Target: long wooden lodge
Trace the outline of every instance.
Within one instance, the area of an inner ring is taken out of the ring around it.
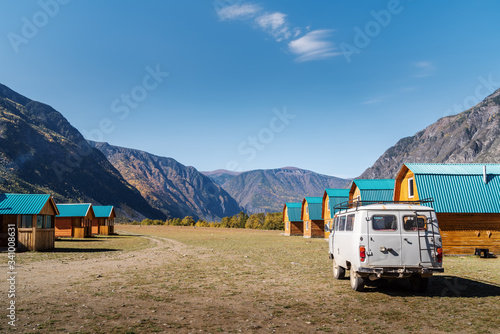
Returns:
[[[32,250],[37,251],[54,249],[55,233],[54,226],[55,216],[59,214],[58,209],[51,195],[47,194],[0,194],[0,248],[4,248],[8,246],[8,230],[11,226],[15,227],[15,246],[17,250]]]
[[[421,200],[428,198],[434,198],[434,207],[438,221],[443,242],[443,250],[445,254],[473,254],[476,248],[489,249],[490,252],[500,253],[500,164],[429,164],[407,163],[402,166],[397,176],[394,197],[394,201]]]

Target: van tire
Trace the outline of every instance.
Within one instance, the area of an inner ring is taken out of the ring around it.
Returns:
[[[426,291],[428,286],[428,280],[429,280],[426,276],[425,278],[420,275],[414,275],[409,278],[412,291],[416,293],[422,293]]]
[[[350,280],[351,288],[355,291],[362,291],[364,290],[365,282],[364,278],[362,278],[357,272],[356,273],[352,267],[351,266],[350,273]]]
[[[333,258],[333,275],[335,279],[339,280],[344,278],[345,276],[345,268],[344,268],[340,266],[336,263],[335,258]]]

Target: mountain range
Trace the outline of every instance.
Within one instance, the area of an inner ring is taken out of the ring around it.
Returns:
[[[393,178],[403,163],[500,163],[500,88],[475,106],[456,115],[444,117],[412,136],[401,139],[395,145],[391,147],[375,162],[373,166],[364,171],[360,178]]]
[[[231,216],[242,210],[248,213],[281,211],[284,202],[300,202],[304,196],[321,196],[326,188],[346,188],[352,181],[292,167],[242,172],[222,170],[200,172],[193,167],[185,166],[172,158],[157,156],[143,151],[88,141],[57,111],[45,104],[31,100],[0,84],[0,192],[41,193],[51,193],[58,203],[71,202],[89,202],[99,205],[114,205],[123,220],[139,220],[144,218],[161,219],[190,216],[196,219],[219,220],[225,216]],[[393,178],[402,164],[406,162],[433,162],[437,163],[468,162],[500,163],[500,89],[477,105],[457,115],[445,117],[412,136],[401,139],[384,153],[360,178]]]
[[[322,196],[326,188],[345,188],[350,184],[350,180],[319,174],[314,172],[293,167],[286,167],[282,168],[265,170],[255,170],[246,172],[238,173],[221,170],[213,172],[203,172],[217,182],[249,213],[281,211],[285,202],[301,202],[304,196]]]

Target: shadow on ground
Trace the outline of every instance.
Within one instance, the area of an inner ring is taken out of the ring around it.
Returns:
[[[365,290],[367,292],[374,292],[383,293],[392,296],[408,296],[417,295],[421,296],[442,297],[454,298],[455,297],[468,298],[500,296],[500,284],[491,282],[481,281],[455,276],[444,275],[430,277],[428,288],[425,293],[414,293],[410,287],[409,280],[398,280],[391,282],[384,280],[379,280],[367,283]]]

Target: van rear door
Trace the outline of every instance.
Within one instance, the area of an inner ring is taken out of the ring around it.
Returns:
[[[402,260],[405,265],[410,266],[430,266],[432,259],[432,252],[434,248],[434,243],[431,222],[431,211],[422,211],[418,212],[401,212],[401,218],[402,226],[401,230],[402,240]]]
[[[401,238],[400,229],[398,225],[399,218],[397,213],[389,213],[386,211],[369,211],[367,217],[368,245],[367,264],[377,266],[400,266],[402,262],[401,257]]]

